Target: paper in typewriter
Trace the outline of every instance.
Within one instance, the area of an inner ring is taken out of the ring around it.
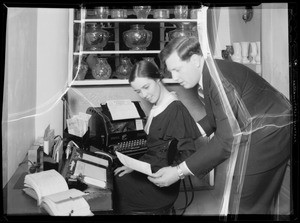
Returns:
[[[109,100],[107,101],[107,105],[111,114],[113,120],[131,119],[140,118],[140,116],[134,103],[130,100],[124,99],[126,100]]]

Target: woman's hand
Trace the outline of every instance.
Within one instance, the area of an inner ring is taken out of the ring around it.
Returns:
[[[165,187],[170,185],[178,181],[179,180],[178,173],[176,167],[172,167],[170,166],[168,167],[164,167],[159,170],[155,173],[150,176],[148,176],[148,180],[160,187]]]
[[[119,167],[114,170],[114,175],[118,175],[120,177],[133,171],[134,170],[130,168],[125,166],[121,166],[123,167]]]

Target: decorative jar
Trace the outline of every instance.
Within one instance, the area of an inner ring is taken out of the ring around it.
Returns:
[[[85,58],[83,57],[80,62],[79,64],[79,59],[77,59],[74,61],[73,70],[73,77],[77,80],[84,80],[88,70],[88,66],[89,67],[86,61],[85,62]]]
[[[261,43],[262,42],[258,41],[256,42],[257,52],[255,59],[255,60],[257,64],[261,64]]]
[[[249,63],[249,58],[248,60],[249,54],[249,42],[242,42],[240,43],[241,45],[241,49],[242,59],[242,63],[247,64]]]
[[[133,9],[138,19],[147,19],[148,16],[151,10],[151,6],[134,6]]]
[[[108,62],[107,59],[108,58],[100,58],[96,57],[97,61],[95,65],[92,69],[92,75],[95,79],[100,80],[105,80],[110,78],[112,71],[111,67]]]
[[[199,9],[192,9],[190,12],[190,19],[197,19],[197,16]]]
[[[169,10],[167,9],[156,9],[152,12],[154,13],[153,18],[158,19],[168,19],[169,17]]]
[[[132,28],[131,29],[124,32],[123,33],[123,39],[127,47],[131,49],[129,50],[146,50],[146,49],[150,44],[152,40],[152,32],[144,28],[144,25],[136,24],[129,26]]]
[[[233,60],[231,58],[231,56],[232,56],[234,52],[233,47],[232,45],[226,45],[226,49],[224,50],[222,50],[222,55],[223,59]]]
[[[158,67],[154,59],[154,57],[143,57],[143,61],[144,60],[148,61],[152,63],[158,68]]]
[[[115,19],[122,18],[127,18],[127,9],[112,9],[111,12],[111,18]]]
[[[102,7],[96,7],[95,10],[97,18],[103,19],[107,19],[109,14],[109,8],[105,6],[100,6]]]
[[[241,63],[242,59],[241,44],[239,42],[235,42],[231,45],[233,45],[233,49],[234,53],[231,58],[234,62],[236,62]]]
[[[255,42],[250,42],[250,55],[249,55],[251,63],[254,64],[256,64],[255,58],[257,54],[257,46]]]
[[[192,24],[188,22],[189,23],[177,23],[175,24],[177,28],[176,29],[169,32],[168,31],[169,39],[172,40],[173,38],[185,36],[189,37],[192,36],[197,36],[197,32],[192,30]]]
[[[118,79],[128,79],[129,76],[132,69],[133,65],[128,57],[123,57],[119,60],[121,60],[121,64],[117,67],[116,71],[116,75]]]
[[[176,5],[174,8],[174,13],[175,19],[187,19],[188,17],[188,6],[186,5]]]
[[[110,35],[109,32],[101,28],[101,26],[96,23],[87,23],[86,27],[85,40],[85,50],[90,51],[102,51],[105,46],[106,46]]]

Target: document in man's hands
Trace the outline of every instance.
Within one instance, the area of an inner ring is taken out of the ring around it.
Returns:
[[[84,193],[82,191],[75,189],[69,189],[66,181],[61,174],[59,174],[56,170],[52,169],[50,170],[44,171],[32,174],[28,174],[25,176],[24,183],[25,188],[23,190],[26,194],[37,200],[37,205],[42,207],[51,215],[66,216],[70,215],[74,215],[89,216],[94,214],[90,211],[90,207],[86,200],[83,197]]]
[[[139,172],[143,173],[147,175],[152,175],[151,165],[150,164],[133,158],[123,154],[117,151],[116,150],[116,154],[118,158],[123,165],[128,167]]]

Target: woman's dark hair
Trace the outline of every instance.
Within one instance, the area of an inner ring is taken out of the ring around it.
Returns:
[[[164,63],[167,58],[175,51],[176,51],[180,59],[184,61],[189,60],[192,55],[194,54],[203,55],[202,52],[198,38],[193,36],[189,37],[184,36],[182,37],[178,37],[171,40],[162,50],[159,55],[160,60]]]
[[[134,81],[136,77],[144,77],[154,79],[161,79],[162,77],[162,76],[157,66],[156,66],[151,62],[144,60],[138,61],[140,62],[135,63],[130,73],[129,78],[129,83],[133,82]]]

